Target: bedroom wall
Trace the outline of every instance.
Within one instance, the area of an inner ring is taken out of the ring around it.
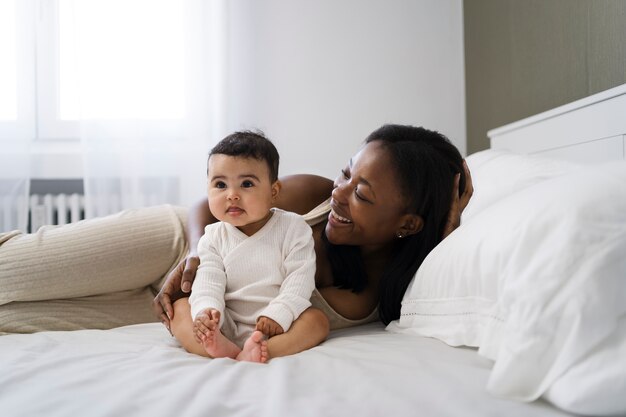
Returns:
[[[243,0],[228,3],[228,55],[226,99],[227,129],[260,128],[276,143],[281,155],[281,174],[312,173],[334,178],[369,133],[383,123],[403,123],[420,125],[445,132],[464,153],[465,147],[465,128],[462,15],[462,0],[264,0]]]
[[[467,124],[467,151],[471,153],[490,147],[485,133],[491,129],[613,87],[626,82],[626,2],[622,0],[591,1],[587,0],[464,0],[464,26]]]

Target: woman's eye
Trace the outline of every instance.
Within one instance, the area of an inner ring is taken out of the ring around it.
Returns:
[[[346,169],[342,169],[341,172],[342,175],[344,179],[348,179],[350,178],[348,173]]]
[[[365,197],[359,192],[358,188],[359,187],[355,188],[354,193],[358,200],[362,201],[369,204],[373,204],[371,200]]]
[[[358,189],[355,188],[355,192],[354,190],[355,195],[359,200],[367,202],[368,200],[363,197],[359,194]]]
[[[216,188],[221,189],[226,188],[226,184],[224,182],[220,181],[218,182],[216,182],[215,185]]]
[[[245,188],[249,188],[254,186],[253,182],[248,180],[247,180],[243,182],[242,183],[242,187]]]

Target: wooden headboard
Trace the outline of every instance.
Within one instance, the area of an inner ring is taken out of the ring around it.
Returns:
[[[580,163],[596,163],[617,160],[626,160],[626,84],[619,86],[507,125],[489,131],[488,136],[491,142],[491,148],[526,154],[539,154]]]

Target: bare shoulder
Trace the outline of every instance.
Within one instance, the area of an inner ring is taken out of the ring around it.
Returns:
[[[282,177],[280,179],[282,186],[276,202],[276,207],[287,211],[291,211],[300,214],[305,214],[330,197],[333,187],[333,181],[327,178],[315,175],[301,174]]]

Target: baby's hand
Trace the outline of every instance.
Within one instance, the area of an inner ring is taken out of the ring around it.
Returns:
[[[276,335],[282,334],[284,331],[282,327],[275,321],[265,316],[262,316],[257,319],[256,330],[260,331],[269,338],[270,338]]]
[[[195,338],[198,343],[202,343],[204,338],[208,336],[210,332],[214,331],[219,328],[220,313],[217,309],[207,308],[198,314],[195,319],[193,323],[193,331]]]

